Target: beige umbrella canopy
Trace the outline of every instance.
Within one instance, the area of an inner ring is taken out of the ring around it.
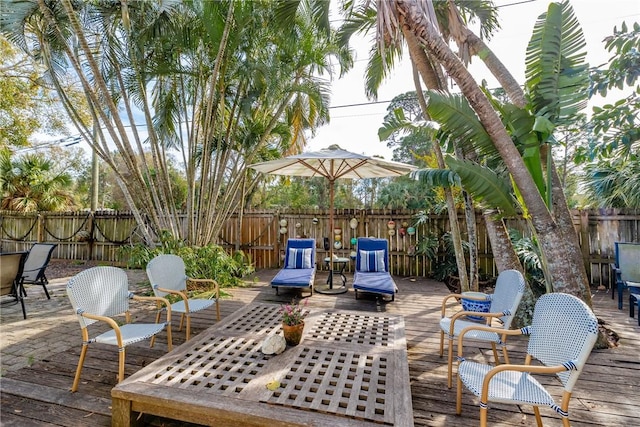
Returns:
[[[325,177],[329,182],[329,234],[334,228],[334,194],[335,180],[341,178],[350,179],[396,177],[404,175],[416,169],[414,166],[398,162],[388,161],[381,159],[351,152],[342,149],[336,145],[313,152],[307,152],[270,161],[258,163],[248,166],[263,173],[290,176],[313,177]],[[330,281],[327,293],[346,292],[346,288],[334,288]],[[333,272],[333,245],[330,245],[330,268]],[[322,293],[321,288],[317,291]]]

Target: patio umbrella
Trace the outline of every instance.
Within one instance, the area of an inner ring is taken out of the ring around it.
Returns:
[[[344,150],[336,145],[313,152],[307,152],[270,161],[255,164],[248,166],[263,173],[290,176],[313,177],[321,176],[329,180],[329,236],[334,227],[334,194],[335,180],[340,178],[351,179],[392,177],[404,175],[417,168],[411,165],[358,154]],[[317,289],[321,293],[333,293],[346,292],[346,287],[334,288],[332,283],[333,261],[333,245],[329,245],[330,280],[328,289]]]

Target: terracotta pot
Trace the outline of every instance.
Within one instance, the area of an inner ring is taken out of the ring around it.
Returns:
[[[287,345],[294,346],[299,344],[302,338],[303,331],[304,327],[304,322],[296,325],[287,325],[283,323],[282,327],[285,340]]]

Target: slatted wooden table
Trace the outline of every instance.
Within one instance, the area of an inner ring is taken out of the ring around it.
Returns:
[[[112,426],[135,425],[138,413],[148,413],[173,419],[208,425],[284,426],[299,425],[324,426],[330,425],[351,426],[390,425],[413,426],[413,418],[403,317],[399,316],[338,310],[311,310],[306,320],[302,343],[295,347],[288,347],[281,355],[264,355],[260,350],[262,342],[267,335],[281,333],[281,318],[278,305],[256,303],[248,305],[123,381],[112,390]],[[266,385],[275,380],[281,385],[272,392]]]

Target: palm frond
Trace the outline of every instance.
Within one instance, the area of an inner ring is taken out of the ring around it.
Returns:
[[[586,54],[585,48],[586,44],[581,28],[568,1],[560,3],[551,3],[547,11],[538,18],[527,48],[526,65],[526,86],[529,94],[531,106],[536,113],[545,117],[557,124],[570,119],[587,105],[589,84],[588,64],[584,62]]]
[[[477,116],[464,97],[459,95],[448,95],[433,91],[428,91],[428,104],[427,109],[430,116],[441,125],[441,129],[447,133],[456,141],[460,141],[462,147],[469,144],[480,153],[484,155],[492,155],[496,150],[490,137],[482,125]]]
[[[467,160],[459,160],[448,155],[445,161],[449,168],[456,172],[460,179],[463,188],[479,201],[489,207],[500,209],[504,215],[509,216],[516,215],[515,202],[509,182],[492,170]]]
[[[421,183],[429,187],[451,187],[455,186],[460,187],[461,185],[460,178],[454,170],[442,169],[424,168],[426,169],[421,169],[411,172],[409,176],[417,180]]]

